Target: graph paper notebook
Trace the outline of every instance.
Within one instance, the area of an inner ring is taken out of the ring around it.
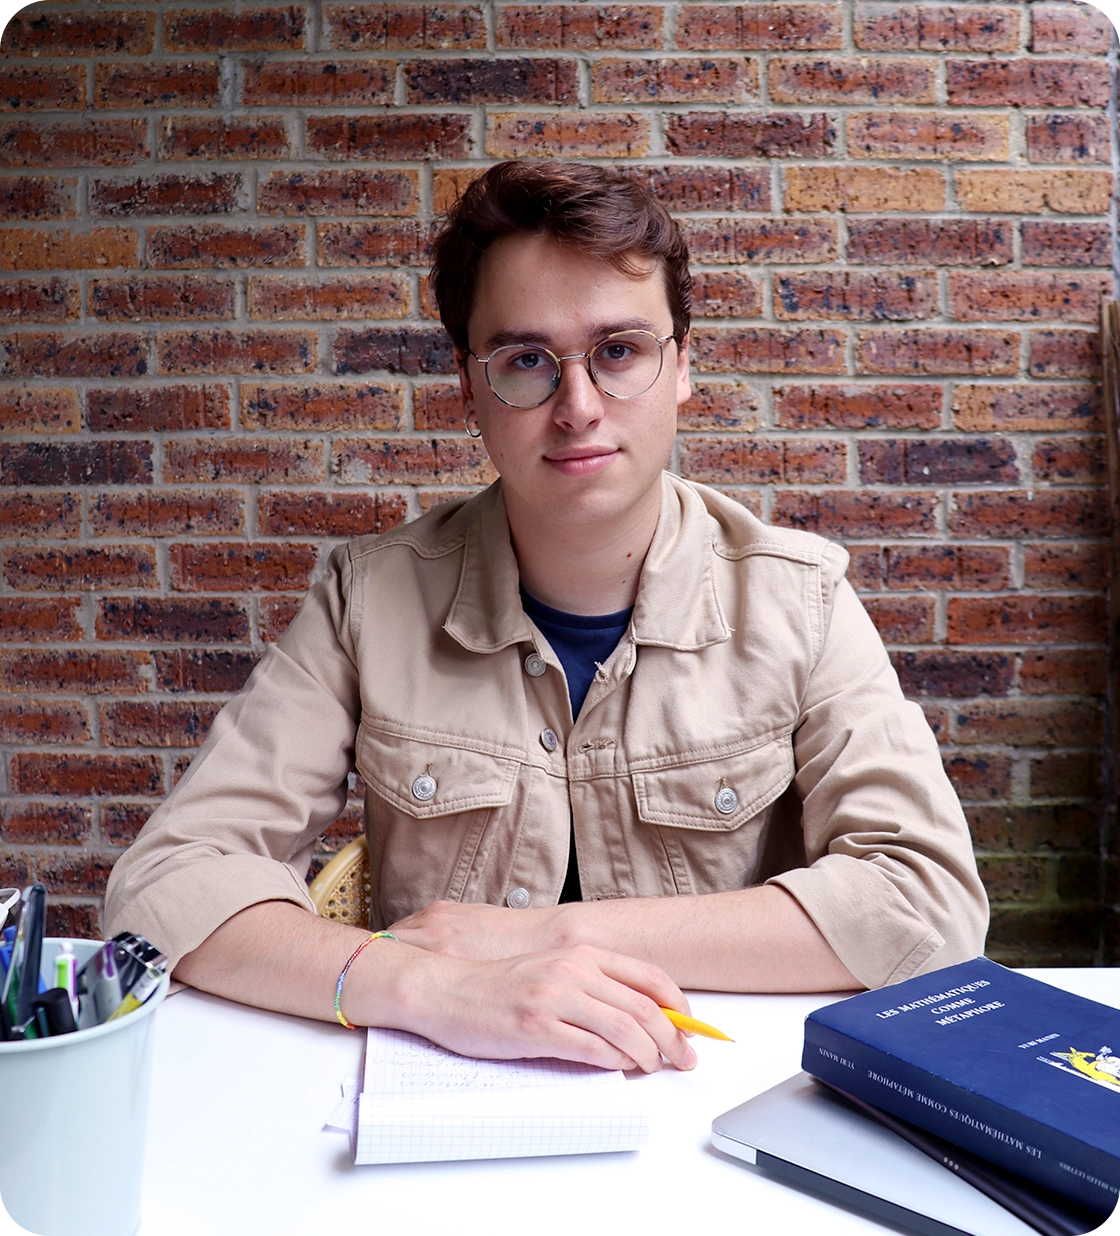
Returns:
[[[622,1074],[555,1059],[492,1061],[464,1058],[407,1032],[372,1028],[368,1031],[364,1077],[352,1141],[355,1164],[366,1164],[571,1154],[632,1150],[644,1143],[648,1129],[647,1114]]]

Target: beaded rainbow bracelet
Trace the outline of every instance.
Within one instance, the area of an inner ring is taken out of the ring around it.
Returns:
[[[366,946],[375,939],[386,938],[397,941],[398,937],[387,931],[381,931],[372,934],[357,947],[346,962],[338,978],[334,1001],[336,1017],[343,1026],[349,1029],[357,1029],[356,1025],[347,1020],[341,1009],[341,997],[345,978],[351,966]]]

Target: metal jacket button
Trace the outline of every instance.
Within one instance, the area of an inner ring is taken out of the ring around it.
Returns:
[[[529,907],[531,900],[531,896],[528,890],[522,887],[515,887],[508,892],[506,899],[506,903],[509,908],[521,909]]]
[[[435,795],[437,788],[437,783],[433,777],[426,773],[417,777],[412,784],[411,791],[415,799],[422,802],[430,801]]]
[[[525,670],[530,676],[539,677],[543,675],[546,671],[547,667],[545,661],[535,652],[526,656],[524,663]]]
[[[545,750],[551,753],[557,750],[560,743],[556,734],[551,728],[547,727],[540,733],[540,741]]]
[[[714,801],[717,810],[722,814],[728,815],[734,812],[739,806],[739,798],[736,792],[728,787],[723,787],[716,793]]]

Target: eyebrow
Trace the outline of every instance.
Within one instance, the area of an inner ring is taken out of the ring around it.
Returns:
[[[486,355],[501,347],[522,343],[538,344],[551,349],[554,345],[550,336],[543,332],[531,330],[504,329],[495,333],[485,340],[479,354]],[[645,318],[630,318],[595,324],[590,333],[590,339],[595,343],[609,335],[625,331],[644,330],[658,336],[658,327]]]

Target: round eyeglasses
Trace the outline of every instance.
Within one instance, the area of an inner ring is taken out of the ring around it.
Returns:
[[[519,410],[536,408],[548,400],[558,387],[561,379],[561,362],[570,359],[586,360],[592,381],[604,394],[616,399],[631,399],[646,393],[658,380],[663,366],[663,346],[673,335],[659,337],[645,330],[632,330],[611,334],[599,342],[588,352],[558,356],[540,344],[522,343],[499,347],[486,357],[470,355],[483,365],[487,383],[500,401]]]

